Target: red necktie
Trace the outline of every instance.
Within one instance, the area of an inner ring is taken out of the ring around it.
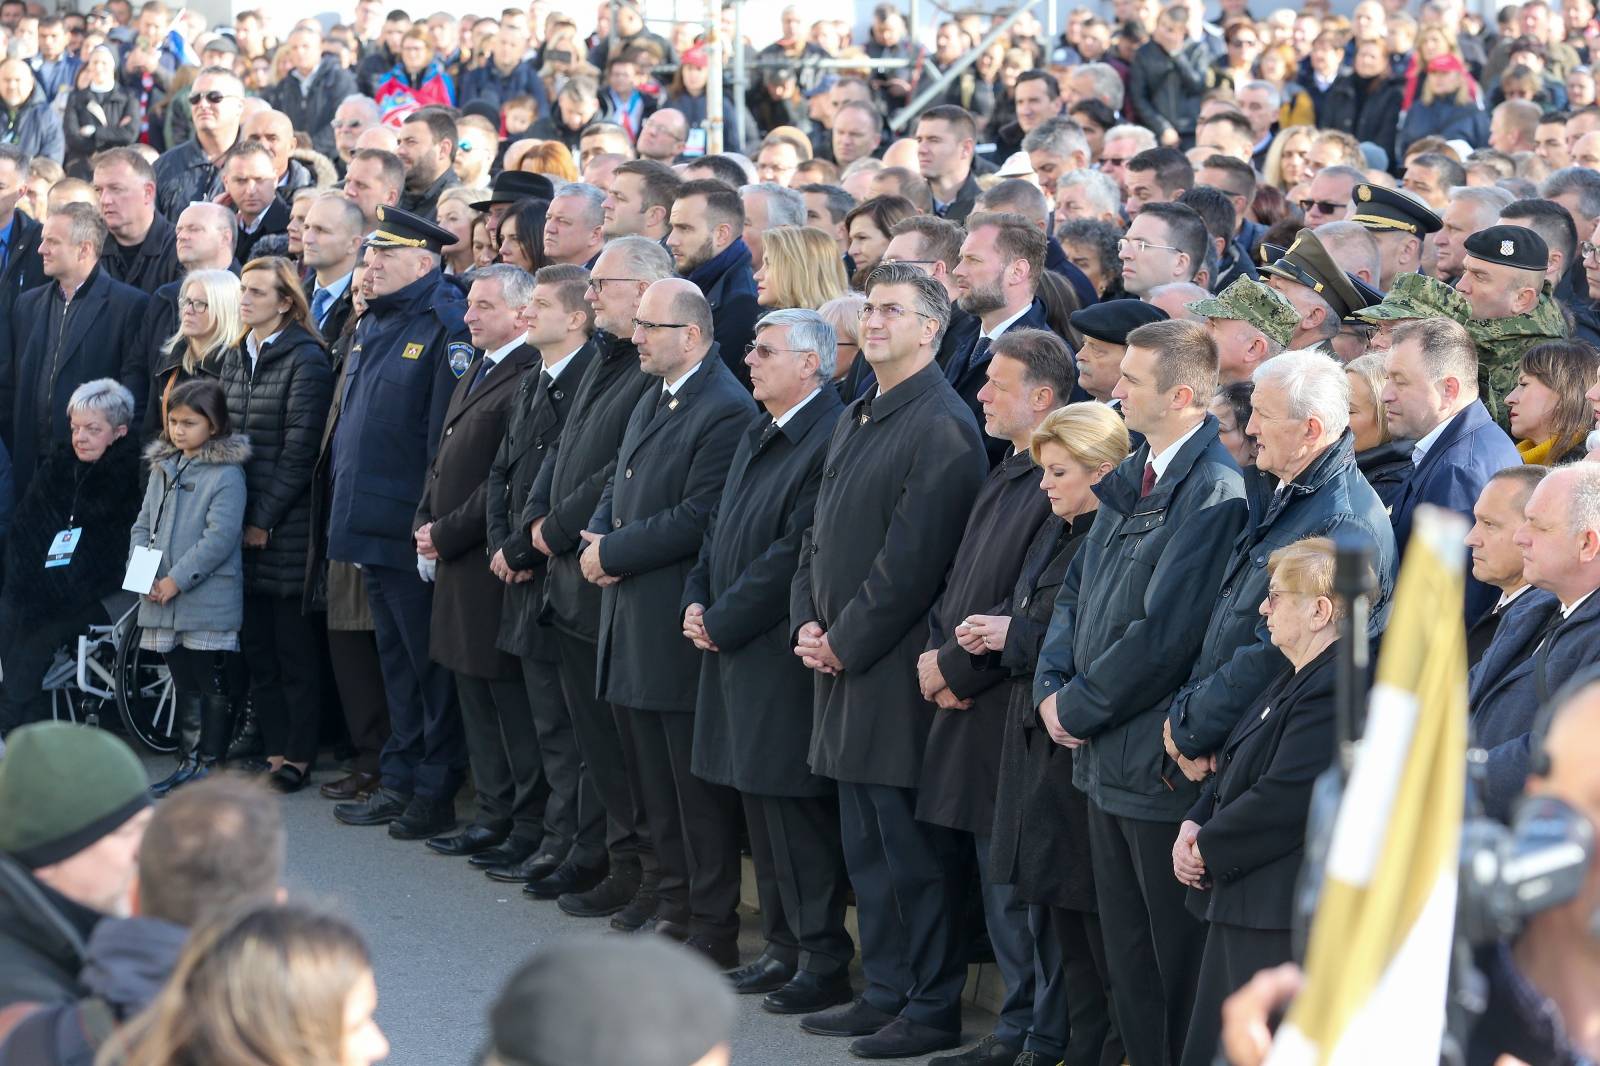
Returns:
[[[1157,478],[1156,472],[1153,463],[1146,462],[1144,469],[1141,490],[1141,497],[1148,496],[1154,488]]]

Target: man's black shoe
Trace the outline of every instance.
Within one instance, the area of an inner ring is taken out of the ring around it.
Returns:
[[[542,879],[528,881],[523,888],[524,894],[536,899],[547,900],[557,899],[564,896],[587,893],[601,883],[606,874],[605,867],[588,867],[570,861],[562,863]]]
[[[783,987],[766,996],[761,1003],[762,1009],[770,1013],[782,1015],[814,1014],[838,1005],[851,1003],[853,995],[848,973],[843,971],[833,975],[823,976],[801,970]]]
[[[405,812],[411,798],[387,787],[380,787],[358,802],[335,804],[334,811],[335,818],[345,824],[359,826],[384,825],[392,822]]]
[[[898,1015],[880,1010],[868,1004],[863,996],[858,996],[847,1005],[841,1008],[807,1016],[801,1020],[800,1026],[804,1031],[818,1035],[860,1037],[876,1033],[897,1019]]]
[[[641,886],[627,904],[612,916],[610,924],[613,929],[622,932],[637,932],[649,921],[656,916],[659,904],[654,888]],[[687,929],[683,928],[683,936],[674,938],[681,940],[687,938]]]
[[[734,970],[739,967],[740,956],[736,937],[714,939],[703,936],[690,936],[684,942],[686,947],[699,953],[719,969],[726,971]]]
[[[456,833],[427,840],[426,847],[439,854],[453,857],[474,856],[498,847],[507,841],[508,833],[489,829],[475,823]]]
[[[563,912],[578,917],[603,917],[616,914],[628,907],[639,890],[639,873],[637,867],[626,867],[619,871],[614,871],[587,891],[574,891],[558,896],[558,905]]]
[[[468,860],[470,865],[484,869],[508,865],[516,865],[521,864],[538,852],[540,841],[510,836],[504,842],[497,846],[470,856]]]
[[[861,1037],[849,1045],[849,1052],[858,1058],[879,1059],[922,1057],[932,1052],[957,1047],[960,1042],[960,1030],[950,1031],[919,1024],[902,1017],[898,1017],[876,1033]]]
[[[639,934],[655,934],[682,943],[687,941],[690,935],[688,924],[661,918],[657,915],[648,919],[633,932]]]
[[[735,993],[743,995],[767,994],[781,989],[796,975],[795,965],[785,963],[764,951],[757,959],[741,968],[734,970],[727,975]]]
[[[440,835],[450,830],[456,823],[452,799],[437,800],[414,797],[402,815],[390,822],[388,832],[392,838],[400,840],[419,840]]]
[[[1013,1066],[1021,1051],[1005,1043],[991,1033],[973,1047],[953,1055],[935,1057],[930,1060],[928,1066]]]
[[[507,862],[485,867],[484,872],[490,879],[500,882],[526,884],[541,881],[556,871],[562,864],[557,857],[541,851],[536,851],[515,862]]]

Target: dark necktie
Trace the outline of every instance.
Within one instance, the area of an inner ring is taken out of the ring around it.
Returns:
[[[311,307],[313,318],[319,327],[323,324],[333,300],[332,293],[326,288],[317,288],[314,293],[312,300]]]
[[[554,380],[547,370],[541,370],[538,377],[538,385],[540,390],[548,394],[552,392],[554,385]]]
[[[664,386],[658,396],[656,407],[657,412],[668,405],[672,399],[672,395]]]
[[[760,436],[757,447],[758,452],[762,450],[778,433],[780,428],[775,420],[767,425],[763,430]]]
[[[469,387],[469,395],[477,389],[483,382],[494,367],[496,365],[485,357],[480,360],[479,366],[474,377],[473,381]]]
[[[987,356],[991,343],[989,337],[980,335],[971,349],[963,356],[957,356],[952,358],[946,370],[947,380],[953,385],[957,384],[971,368],[981,365]]]
[[[1141,498],[1149,495],[1152,491],[1156,483],[1157,475],[1153,463],[1147,462],[1144,469],[1141,487]]]

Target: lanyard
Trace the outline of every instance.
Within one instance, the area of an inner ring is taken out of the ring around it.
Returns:
[[[157,536],[167,503],[174,493],[183,487],[181,480],[183,475],[193,460],[185,458],[179,460],[175,468],[172,479],[164,490],[150,532],[150,541],[152,545],[156,542]]]

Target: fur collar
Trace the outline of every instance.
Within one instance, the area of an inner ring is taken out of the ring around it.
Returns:
[[[249,438],[242,434],[233,434],[226,437],[214,437],[206,442],[196,455],[195,461],[204,464],[229,465],[242,465],[248,461],[251,455]],[[147,446],[144,453],[152,467],[181,456],[181,452],[163,438],[157,438]]]

